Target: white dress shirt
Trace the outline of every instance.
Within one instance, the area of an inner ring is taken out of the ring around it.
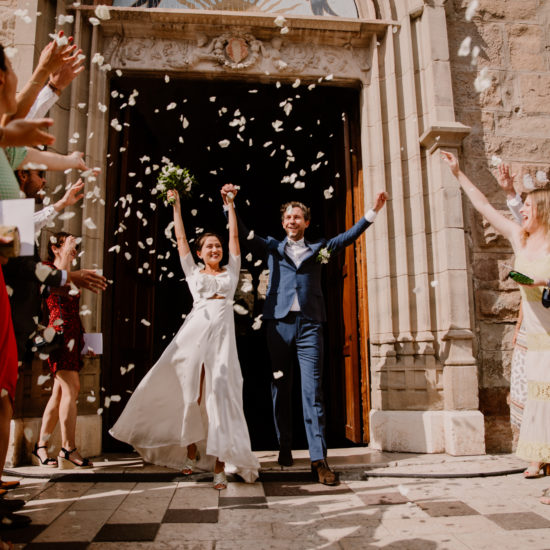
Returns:
[[[44,117],[53,105],[54,105],[59,98],[59,96],[46,84],[39,93],[29,112],[25,118],[29,120],[36,119]]]

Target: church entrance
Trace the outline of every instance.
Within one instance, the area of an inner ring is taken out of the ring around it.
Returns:
[[[192,171],[198,183],[191,199],[184,201],[182,211],[189,240],[208,230],[227,235],[219,190],[227,182],[241,186],[236,208],[246,225],[260,235],[284,236],[280,223],[279,206],[290,200],[302,201],[312,208],[312,221],[306,237],[332,236],[350,227],[359,212],[363,213],[359,164],[359,89],[299,82],[205,80],[161,75],[126,77],[111,80],[110,129],[108,148],[104,273],[113,282],[104,294],[102,315],[105,340],[102,370],[103,446],[107,452],[128,448],[107,434],[135,387],[155,362],[181,325],[193,303],[183,277],[171,230],[172,212],[151,194],[160,167],[168,160]],[[340,447],[362,442],[364,433],[361,389],[369,388],[367,358],[360,356],[359,336],[368,334],[358,321],[355,249],[353,245],[329,262],[324,272],[324,290],[328,311],[324,376],[328,447]],[[238,352],[244,379],[244,407],[254,450],[277,448],[272,418],[270,388],[271,372],[264,331],[258,319],[262,311],[267,281],[266,264],[243,248],[242,281],[235,299]],[[294,449],[307,448],[301,409],[299,377],[295,375]]]

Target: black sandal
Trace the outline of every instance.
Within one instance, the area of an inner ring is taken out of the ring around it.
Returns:
[[[32,454],[32,461],[33,465],[37,466],[54,467],[58,467],[58,461],[54,458],[47,456],[44,460],[39,456],[38,451],[40,449],[47,449],[47,445],[39,446],[36,442]]]
[[[60,451],[65,456],[59,456],[58,460],[59,462],[59,467],[62,469],[87,468],[93,467],[88,458],[83,458],[81,463],[74,461],[70,459],[70,455],[78,449],[76,447],[69,451],[62,447]]]

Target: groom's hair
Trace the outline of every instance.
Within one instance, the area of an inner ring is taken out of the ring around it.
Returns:
[[[282,205],[280,209],[281,216],[281,220],[283,220],[286,212],[288,208],[294,208],[296,207],[301,209],[303,213],[305,221],[309,221],[311,219],[311,215],[310,208],[300,202],[296,201],[291,201]]]

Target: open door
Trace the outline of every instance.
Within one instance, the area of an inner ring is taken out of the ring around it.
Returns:
[[[343,292],[342,300],[344,333],[342,349],[342,356],[344,367],[345,408],[346,413],[345,424],[345,432],[346,438],[358,444],[362,441],[361,418],[361,387],[359,357],[359,342],[358,335],[359,331],[357,311],[356,271],[355,267],[356,245],[346,247],[345,260],[341,269]],[[345,157],[345,223],[348,228],[354,224],[354,182],[357,178],[357,168],[356,155],[351,143],[351,132],[348,114],[342,113],[344,139]]]

